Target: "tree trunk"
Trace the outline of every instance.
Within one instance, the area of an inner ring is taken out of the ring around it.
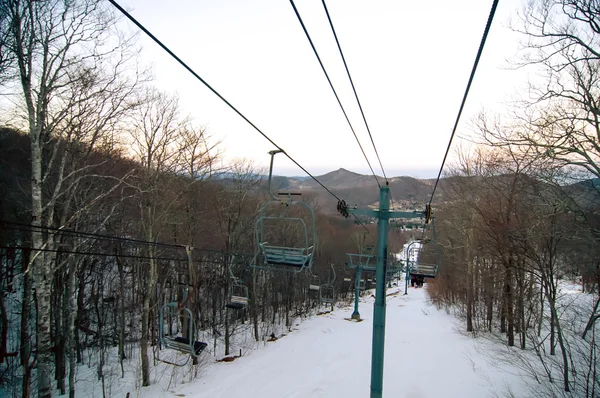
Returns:
[[[31,339],[32,337],[29,332],[29,319],[31,314],[32,282],[28,272],[23,274],[23,295],[21,312],[20,351],[20,355],[21,365],[23,369],[22,398],[29,398],[31,395],[31,368],[30,364],[31,346]],[[27,250],[23,250],[23,264],[29,263],[30,255],[31,253]]]
[[[513,300],[512,277],[512,272],[510,262],[505,271],[505,303],[507,323],[507,330],[508,346],[514,346],[514,311]]]
[[[552,316],[555,320],[554,325],[555,323],[556,334],[561,351],[563,362],[563,387],[565,392],[570,392],[569,379],[569,366],[568,355],[567,349],[565,344],[559,319],[558,318],[555,305],[555,301],[552,301],[549,303]]]
[[[52,312],[54,320],[54,335],[52,340],[55,342],[54,354],[55,360],[55,379],[57,383],[57,387],[63,396],[66,392],[66,386],[65,381],[66,375],[65,352],[65,339],[64,334],[66,327],[64,316],[68,310],[65,306],[67,298],[62,288],[64,283],[62,272],[57,272],[54,278],[53,301],[53,307]]]
[[[68,279],[67,290],[68,306],[67,315],[68,319],[67,324],[67,351],[69,370],[69,398],[75,398],[75,385],[76,363],[76,353],[75,334],[79,332],[76,331],[75,324],[77,301],[75,292],[76,290],[76,264],[74,256],[69,256],[68,261]]]
[[[76,348],[76,362],[81,364],[83,360],[82,353],[82,349],[80,339],[79,328],[83,322],[85,318],[85,290],[86,286],[84,277],[86,265],[85,260],[82,264],[78,273],[79,277],[78,280],[77,307],[77,314],[75,322],[75,326],[76,332],[74,336],[75,340]]]
[[[474,296],[473,287],[474,289],[473,282],[473,260],[467,256],[467,332],[473,332],[473,316]]]
[[[540,291],[539,296],[540,306],[538,324],[538,328],[537,333],[538,337],[541,337],[541,332],[542,326],[544,319],[544,307],[545,302],[544,287],[544,283],[540,283]]]
[[[4,294],[3,291],[0,295],[0,320],[1,324],[0,326],[1,330],[0,341],[0,364],[4,363],[5,357],[7,353],[8,329],[9,324],[8,321],[8,317],[4,300]],[[0,282],[3,278],[1,264],[5,264],[0,253]],[[8,268],[8,258],[6,262]]]
[[[525,317],[525,305],[524,301],[525,289],[525,271],[524,266],[522,263],[519,271],[520,276],[519,279],[519,294],[518,301],[519,325],[520,335],[520,348],[525,350],[526,346],[526,333],[527,327]]]
[[[51,274],[50,269],[52,262],[47,260],[44,252],[32,250],[30,268],[33,276],[37,305],[37,370],[38,398],[51,398],[51,381],[52,367],[50,330],[51,326],[50,312],[51,300]],[[42,150],[39,142],[40,128],[32,122],[31,127],[31,161],[32,165],[31,194],[31,226],[36,227],[42,227]],[[32,246],[36,249],[45,247],[42,232],[35,228],[31,232]]]
[[[140,349],[142,373],[142,386],[150,386],[150,374],[148,354],[149,320],[151,297],[152,293],[154,290],[154,276],[156,273],[156,264],[153,258],[154,251],[152,247],[149,248],[150,256],[148,273],[146,276],[146,286],[144,294],[142,316],[141,322],[142,324],[140,342]]]
[[[121,369],[121,378],[125,377],[124,376],[124,360],[126,357],[124,349],[125,343],[125,275],[123,265],[121,260],[116,255],[116,261],[118,269],[119,279],[119,310],[119,328],[118,347],[118,351],[119,361]]]
[[[259,342],[258,318],[258,305],[257,301],[256,288],[257,283],[256,278],[256,271],[254,268],[252,271],[252,286],[250,290],[251,295],[250,299],[251,309],[251,315],[253,320],[254,334],[255,341]]]

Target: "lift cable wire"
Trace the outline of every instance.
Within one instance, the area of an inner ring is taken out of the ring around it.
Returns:
[[[143,245],[157,247],[162,247],[172,249],[186,249],[186,245],[162,243],[121,237],[73,230],[54,227],[36,226],[8,221],[0,220],[0,224],[6,230],[10,230],[23,232],[46,231],[50,233],[60,233],[61,235],[74,237],[78,236],[87,239],[99,241],[106,241],[116,243],[131,243],[137,245]],[[111,257],[117,256],[127,258],[146,259],[150,259],[170,261],[189,261],[187,256],[179,258],[175,257],[153,256],[147,256],[136,254],[91,252],[87,251],[65,249],[65,248],[58,249],[40,248],[34,248],[22,245],[0,246],[0,249],[26,249],[44,252],[49,252],[70,254],[89,255]],[[228,254],[238,256],[250,255],[248,253],[232,252],[226,252],[222,250],[199,248],[194,248],[194,253],[203,252],[209,252],[219,254]],[[194,260],[197,262],[211,262],[206,260]]]
[[[22,245],[0,245],[0,250],[14,250],[14,249],[63,254],[83,255],[87,256],[110,257],[128,258],[146,260],[167,261],[182,262],[186,263],[189,262],[189,258],[185,255],[181,257],[146,256],[144,255],[135,254],[117,253],[119,252],[112,253],[88,251],[63,249],[36,248]],[[205,263],[209,264],[213,263],[212,261],[205,259],[193,259],[194,263]],[[221,252],[225,255],[231,254],[232,253]]]
[[[384,177],[387,183],[387,177],[375,144],[368,124],[361,104],[346,61],[340,44],[332,21],[326,5],[325,0],[321,0],[325,11],[332,31],[340,54],[342,59],[357,102],[364,122],[373,147],[380,166]]]
[[[3,245],[0,249],[7,250],[15,249],[24,250],[29,250],[41,252],[45,252],[61,254],[68,254],[92,256],[107,257],[114,257],[139,259],[163,261],[170,261],[187,262],[190,260],[186,257],[177,258],[161,257],[154,257],[150,256],[115,253],[108,253],[88,251],[61,249],[37,248],[20,245],[11,245],[7,246]]]
[[[483,50],[495,13],[499,0],[494,0],[487,22],[479,48],[477,54],[471,73],[457,116],[450,138],[435,184],[431,197],[427,205],[431,207],[440,179],[448,154],[452,144],[452,141],[456,132],[460,119],[472,82],[473,82],[475,73],[482,54]]]
[[[99,234],[97,233],[78,231],[60,227],[41,226],[37,226],[4,220],[0,220],[0,224],[6,229],[28,232],[34,232],[46,231],[58,233],[69,236],[73,236],[85,238],[94,238],[100,240],[129,243],[150,246],[169,248],[178,248],[176,249],[186,248],[186,245],[180,244],[174,244],[141,240],[132,238],[128,238],[111,235]],[[206,252],[222,252],[219,250],[213,249],[195,248],[195,250]]]
[[[116,8],[128,19],[153,40],[157,44],[170,55],[220,99],[251,126],[268,141],[285,155],[296,165],[330,194],[340,202],[341,199],[309,172],[278,145],[244,115],[201,77],[172,51],[139,22],[130,14],[124,9],[114,0],[107,0]],[[368,231],[365,225],[355,216],[353,217],[362,225],[364,229]]]
[[[320,57],[296,7],[293,0],[289,0],[306,36],[321,67],[329,84],[340,107],[349,126],[372,173],[377,182],[378,186],[381,187],[378,179],[364,150],[344,108],[338,95]],[[345,59],[344,62],[345,65]],[[362,107],[361,110],[362,113]]]
[[[51,233],[59,233],[63,236],[76,237],[81,237],[85,239],[97,241],[106,241],[114,243],[131,243],[127,247],[134,245],[160,247],[167,249],[186,249],[186,245],[171,244],[158,242],[145,241],[114,236],[97,234],[53,227],[33,226],[26,224],[14,223],[0,220],[0,225],[4,224],[3,229],[22,232],[33,232],[48,231]],[[116,255],[108,253],[88,252],[78,250],[60,249],[37,248],[27,247],[22,245],[18,246],[11,245],[10,247],[15,248],[34,250],[44,252],[56,252],[87,255],[107,256],[110,257]],[[141,259],[148,259],[182,261],[187,261],[187,257],[177,258],[158,256],[149,257],[137,254],[133,255],[119,254],[120,257],[136,258]],[[222,254],[228,254],[238,256],[245,256],[249,253],[235,252],[224,252],[223,250],[200,248],[194,248],[194,252]],[[6,249],[7,247],[0,247]]]

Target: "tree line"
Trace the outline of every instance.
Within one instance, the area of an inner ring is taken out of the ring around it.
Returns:
[[[295,319],[313,311],[316,301],[307,291],[310,275],[259,271],[247,267],[256,248],[253,229],[261,207],[268,198],[264,178],[252,163],[243,159],[223,166],[220,143],[202,126],[181,112],[177,97],[153,88],[150,71],[138,63],[136,38],[119,29],[118,20],[109,4],[90,0],[66,1],[7,0],[0,4],[0,86],[10,94],[11,103],[5,106],[0,135],[0,287],[0,389],[12,396],[50,397],[55,390],[75,397],[77,366],[84,363],[94,367],[107,395],[105,364],[116,349],[123,378],[126,360],[140,361],[142,386],[149,386],[151,364],[157,360],[159,340],[158,311],[165,303],[180,300],[186,289],[191,296],[187,303],[197,322],[198,332],[206,341],[224,345],[225,356],[231,354],[232,339],[242,326],[250,325],[256,342],[275,332],[280,324],[290,329]],[[341,297],[352,288],[345,280],[345,252],[357,251],[354,236],[363,228],[349,221],[319,213],[316,201],[307,199],[317,211],[318,242],[313,272],[327,282],[331,263],[337,269],[336,291]],[[226,307],[234,282],[241,280],[249,288],[248,306],[239,312]],[[284,231],[285,225],[280,230],[292,239],[302,231]]]
[[[443,194],[434,210],[438,241],[427,248],[425,253],[430,256],[439,250],[442,254],[441,277],[431,283],[429,291],[433,302],[439,306],[454,309],[464,319],[467,332],[497,337],[506,346],[520,349],[498,352],[500,358],[518,365],[525,375],[532,379],[532,396],[597,396],[599,389],[598,333],[596,322],[599,318],[600,286],[600,113],[597,103],[600,96],[599,7],[596,1],[565,1],[553,0],[526,4],[511,27],[524,36],[515,65],[536,71],[535,79],[516,103],[512,114],[498,115],[482,112],[473,122],[472,147],[458,150],[458,156],[443,182]],[[581,288],[574,290],[568,280],[578,283]]]

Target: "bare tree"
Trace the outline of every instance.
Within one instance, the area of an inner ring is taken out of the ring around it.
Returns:
[[[545,155],[555,160],[558,164],[575,166],[596,177],[600,177],[600,82],[600,8],[595,0],[537,0],[528,3],[519,15],[518,21],[512,28],[524,35],[518,66],[536,66],[540,73],[530,85],[530,99],[525,99],[526,111],[519,117],[530,127],[516,132],[510,138],[511,144],[535,148],[540,155]]]
[[[69,208],[69,193],[75,192],[81,179],[92,173],[94,165],[74,161],[89,153],[99,144],[110,145],[111,141],[100,138],[113,128],[126,107],[128,95],[136,85],[136,77],[129,81],[125,72],[133,54],[127,38],[111,34],[117,20],[105,9],[103,4],[93,1],[46,1],[10,0],[2,3],[3,21],[2,40],[3,52],[11,61],[3,72],[6,79],[18,89],[19,94],[12,100],[19,106],[17,124],[29,134],[31,145],[31,170],[30,201],[32,233],[32,244],[35,249],[55,249],[55,233],[46,238],[39,227],[55,226],[58,221],[68,223],[76,215],[63,211],[56,213],[58,203],[64,210]],[[32,274],[37,302],[37,343],[38,395],[45,398],[51,395],[50,291],[55,257],[53,253],[33,250],[28,271]]]

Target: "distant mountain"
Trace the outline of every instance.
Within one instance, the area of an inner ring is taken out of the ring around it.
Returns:
[[[339,197],[344,199],[349,205],[368,206],[377,206],[379,196],[378,184],[384,184],[384,178],[377,176],[377,180],[373,175],[364,175],[342,168],[319,176],[315,176],[317,180]],[[422,209],[433,189],[433,180],[421,180],[410,177],[394,177],[389,179],[392,201],[395,208],[410,209]],[[315,203],[326,213],[336,213],[337,200],[313,179],[308,177],[300,178],[295,177],[275,176],[273,180],[274,190],[295,191],[305,194],[305,199]]]
[[[360,174],[342,168],[314,177],[336,195],[346,201],[348,205],[356,205],[361,207],[378,205],[379,195],[378,182],[382,185],[385,181],[383,177]],[[405,176],[388,178],[393,207],[397,209],[410,210],[423,210],[430,197],[436,180],[432,179],[421,179]],[[304,195],[304,200],[316,205],[320,211],[327,213],[336,213],[337,200],[315,181],[309,177],[297,177],[273,176],[273,183],[274,191],[288,191],[299,192]],[[564,192],[569,195],[585,208],[600,208],[600,179],[593,179],[563,187]],[[435,201],[439,204],[451,199],[448,195],[449,184],[457,184],[461,179],[472,178],[455,176],[440,179]],[[509,176],[496,176],[492,178],[498,179],[513,178]],[[266,188],[267,177],[262,182]],[[533,178],[524,175],[522,178],[529,179]]]
[[[563,187],[563,191],[573,198],[581,208],[597,212],[600,212],[600,178],[595,178],[587,180],[581,181],[576,183]]]

